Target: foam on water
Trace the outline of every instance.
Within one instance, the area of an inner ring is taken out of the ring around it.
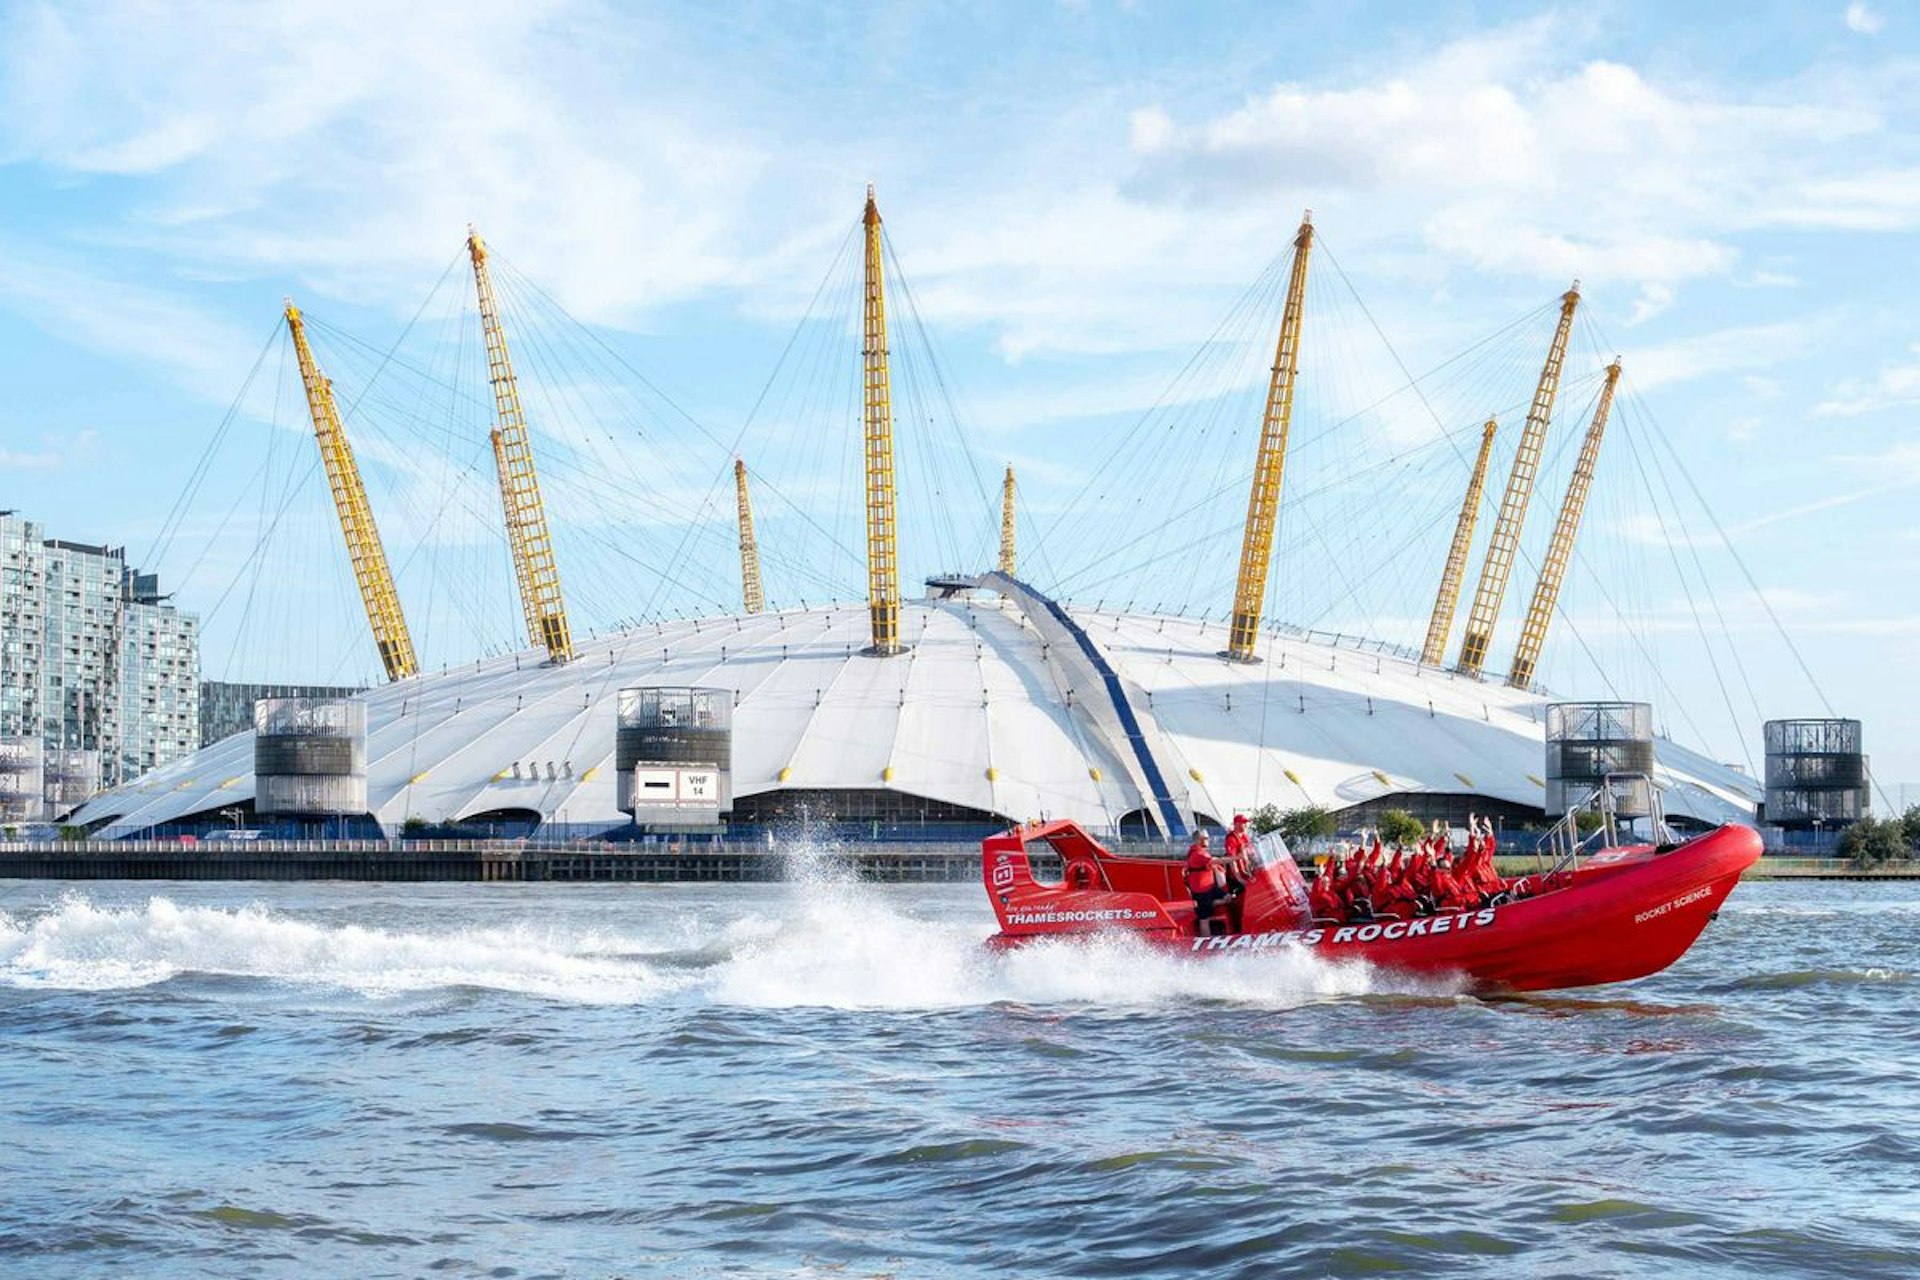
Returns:
[[[609,948],[605,936],[583,930],[567,939],[528,928],[466,929],[436,934],[403,932],[359,926],[328,927],[278,915],[256,906],[231,909],[183,906],[157,895],[138,907],[104,907],[70,894],[48,913],[23,922],[0,913],[0,986],[100,990],[149,986],[189,972],[345,988],[370,995],[470,986],[589,1001],[630,1002],[652,998],[672,982],[651,968],[595,955]]]
[[[1435,985],[1390,981],[1362,964],[1333,964],[1297,947],[1195,960],[1116,934],[1043,942],[1004,952],[987,949],[982,926],[921,920],[898,909],[889,899],[841,878],[823,874],[796,880],[777,926],[763,928],[716,969],[708,994],[718,1002],[759,1007],[834,1007],[858,1009],[950,1008],[1000,1003],[1039,1004],[1083,1003],[1114,1007],[1152,1006],[1198,998],[1275,1005],[1383,990],[1432,993]]]
[[[1195,960],[1116,935],[1047,942],[1004,953],[987,949],[981,922],[918,919],[899,898],[828,873],[803,869],[799,880],[767,888],[746,914],[672,912],[648,919],[648,936],[621,935],[577,924],[472,926],[435,932],[313,922],[254,906],[231,908],[182,905],[160,895],[123,907],[68,894],[43,914],[0,918],[0,987],[97,990],[145,987],[190,973],[351,990],[371,997],[464,986],[577,1002],[631,1004],[678,1000],[760,1008],[937,1009],[1006,1003],[1149,1007],[1204,998],[1272,1007],[1366,993],[1448,994],[1447,987],[1382,975],[1359,963],[1331,963],[1297,947]]]

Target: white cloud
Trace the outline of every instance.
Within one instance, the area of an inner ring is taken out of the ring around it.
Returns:
[[[1848,379],[1836,385],[1828,398],[1815,405],[1813,411],[1817,416],[1834,417],[1856,416],[1891,408],[1920,403],[1920,360],[1885,365],[1869,380]],[[1908,348],[1913,355],[1920,356],[1920,342]]]
[[[406,306],[455,254],[468,220],[580,315],[614,320],[740,277],[763,156],[729,129],[630,86],[655,71],[659,56],[587,4],[535,4],[206,8],[22,9],[6,27],[5,79],[12,83],[6,149],[78,175],[142,176],[147,204],[111,237],[221,270],[289,275],[336,295]]]
[[[1372,82],[1331,86],[1284,82],[1224,115],[1185,124],[1158,107],[1135,113],[1132,140],[1141,167],[1131,190],[1147,198],[1224,203],[1263,199],[1277,187],[1358,204],[1385,203],[1398,221],[1419,210],[1424,245],[1484,269],[1552,279],[1579,275],[1643,288],[1634,313],[1643,320],[1672,303],[1674,287],[1691,279],[1729,276],[1739,261],[1736,232],[1765,222],[1816,224],[1909,217],[1905,170],[1863,183],[1834,153],[1838,145],[1882,130],[1879,114],[1802,90],[1780,102],[1663,85],[1616,61],[1576,59],[1579,42],[1557,20],[1545,19],[1441,47]]]
[[[1911,229],[1920,223],[1920,167],[1872,169],[1827,176],[1788,177],[1781,185],[1784,198],[1762,201],[1757,221],[1799,229],[1829,229],[1860,232],[1883,232]]]
[[[1851,0],[1844,13],[1844,22],[1847,28],[1855,33],[1872,36],[1878,34],[1884,27],[1884,18],[1872,9],[1862,0]]]
[[[1856,467],[1866,473],[1882,477],[1890,487],[1920,482],[1920,442],[1901,442],[1875,454],[1865,455],[1842,455],[1836,460]]]
[[[66,435],[42,433],[38,449],[13,449],[0,445],[0,470],[49,471],[92,462],[99,457],[97,434],[90,429]]]
[[[1627,322],[1630,327],[1638,325],[1669,309],[1675,300],[1675,291],[1672,285],[1658,282],[1650,282],[1642,287],[1640,294],[1634,305]]]
[[[173,293],[102,274],[68,257],[0,241],[0,260],[8,264],[0,276],[0,303],[29,315],[44,330],[81,345],[156,366],[181,387],[219,403],[230,401],[247,373],[247,363],[260,346],[266,323],[253,335]]]
[[[1623,353],[1624,375],[1632,388],[1641,392],[1696,379],[1730,373],[1767,370],[1802,351],[1826,322],[1810,320],[1731,328],[1696,335]]]
[[[1920,473],[1833,495],[1771,511],[1733,526],[1728,531],[1730,535],[1739,535],[1844,507],[1920,484]]]
[[[786,128],[748,120],[675,67],[701,67],[642,17],[568,0],[522,5],[495,1],[456,8],[347,5],[316,11],[20,8],[0,35],[0,78],[14,89],[0,116],[0,149],[75,175],[140,175],[143,204],[122,224],[86,229],[88,237],[157,251],[180,278],[272,279],[405,312],[458,250],[461,227],[472,217],[503,256],[587,320],[642,326],[663,302],[720,296],[781,322],[799,308],[857,205],[857,180],[872,160],[845,142],[785,143]],[[1880,118],[1814,91],[1738,97],[1658,82],[1635,68],[1586,56],[1594,30],[1549,17],[1443,45],[1334,85],[1282,83],[1215,117],[1193,119],[1114,89],[1059,104],[1046,129],[1012,130],[999,144],[988,182],[966,166],[928,163],[882,200],[929,322],[984,333],[989,351],[1008,362],[1192,348],[1260,264],[1284,248],[1300,204],[1322,205],[1321,224],[1379,305],[1378,280],[1416,301],[1379,310],[1396,343],[1454,351],[1470,318],[1445,303],[1456,280],[1495,271],[1558,290],[1574,275],[1626,299],[1629,323],[1645,323],[1675,306],[1689,281],[1741,272],[1736,230],[1759,223],[1907,217],[1902,169],[1864,177],[1818,167],[1838,144],[1874,134]],[[1643,387],[1688,375],[1654,363],[1636,374]],[[1725,351],[1692,370],[1749,367]],[[229,393],[236,377],[226,359],[214,384]],[[888,158],[886,139],[858,143]]]

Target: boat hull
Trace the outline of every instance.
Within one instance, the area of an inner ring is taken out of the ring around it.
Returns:
[[[1296,946],[1332,961],[1358,961],[1384,969],[1462,983],[1475,992],[1534,991],[1598,985],[1642,978],[1670,966],[1692,946],[1762,848],[1757,832],[1728,825],[1661,852],[1645,849],[1607,857],[1559,879],[1538,895],[1452,914],[1357,924],[1299,921],[1294,926],[1199,938],[1179,920],[1177,903],[1162,900],[1163,919],[1152,919],[1136,906],[1114,911],[1115,893],[1052,889],[1035,881],[1032,893],[1012,893],[996,904],[1004,926],[996,945],[1019,945],[1039,938],[1116,929],[1136,934],[1147,944],[1205,959]],[[1045,928],[1021,927],[1022,920],[1046,920]]]

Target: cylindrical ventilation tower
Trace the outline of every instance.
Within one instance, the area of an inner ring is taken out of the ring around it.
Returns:
[[[62,819],[88,800],[101,788],[101,753],[97,750],[74,748],[52,748],[46,752],[44,772],[44,794],[49,818]]]
[[[354,698],[265,698],[254,703],[256,813],[272,816],[356,816],[368,811],[366,764],[367,711],[365,703]]]
[[[1612,774],[1639,774],[1651,779],[1655,764],[1651,704],[1636,702],[1573,702],[1549,704],[1546,719],[1545,811],[1556,817],[1582,802]],[[1630,787],[1613,790],[1615,816],[1626,819],[1648,816],[1652,808],[1649,788]]]
[[[634,687],[618,691],[615,754],[618,806],[644,825],[711,825],[731,807],[731,716],[734,694],[728,689],[685,687]]]
[[[41,821],[44,813],[44,744],[35,736],[0,736],[0,822],[11,824]]]
[[[1868,810],[1870,777],[1867,758],[1863,753],[1861,721],[1849,719],[1787,719],[1767,721],[1764,726],[1765,756],[1765,822],[1792,828],[1837,827],[1859,820]]]

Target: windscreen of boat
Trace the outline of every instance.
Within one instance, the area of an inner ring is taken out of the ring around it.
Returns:
[[[1283,837],[1277,832],[1270,832],[1256,837],[1250,854],[1255,872],[1279,862],[1296,863]]]

